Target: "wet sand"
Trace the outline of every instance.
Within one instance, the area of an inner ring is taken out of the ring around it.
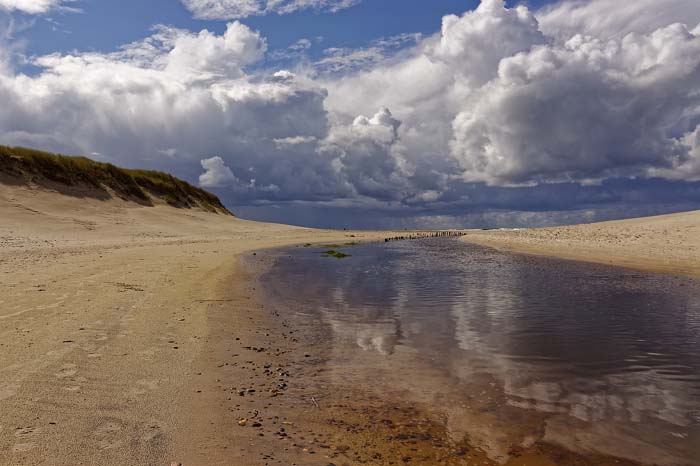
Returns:
[[[700,210],[660,216],[564,227],[540,229],[478,231],[468,231],[463,240],[508,251],[564,258],[573,260],[594,262],[658,272],[698,277],[700,273]]]

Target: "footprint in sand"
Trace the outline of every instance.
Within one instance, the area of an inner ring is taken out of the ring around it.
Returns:
[[[15,436],[18,437],[29,437],[37,434],[40,433],[40,429],[38,429],[34,427],[23,427],[21,428],[17,428],[15,432]]]
[[[131,397],[137,397],[156,390],[158,389],[160,382],[157,380],[140,380],[136,382],[137,386],[132,388],[128,391],[127,395]]]
[[[148,348],[150,349],[143,350],[138,352],[137,354],[141,357],[145,359],[150,360],[154,358],[156,353],[156,349],[154,348]]]
[[[109,422],[97,428],[95,432],[95,436],[97,439],[97,445],[102,450],[114,449],[120,447],[123,443],[118,437],[119,432],[122,430],[122,426],[116,422]]]
[[[83,384],[87,383],[87,378],[83,377],[75,377],[70,379],[72,383],[73,381],[74,385],[67,386],[63,388],[65,390],[71,392],[77,392],[81,390]]]
[[[163,434],[162,429],[158,424],[148,425],[148,430],[145,434],[141,436],[141,440],[146,443],[152,443],[150,444],[156,443],[163,438]]]
[[[16,453],[20,453],[29,451],[33,449],[37,446],[36,443],[29,441],[36,435],[40,433],[40,429],[33,427],[25,427],[21,428],[17,428],[14,434],[15,436],[20,442],[13,445],[12,452]]]
[[[135,321],[135,318],[132,316],[125,316],[120,319],[120,324],[122,328],[127,328],[131,326]]]
[[[140,380],[136,382],[138,386],[146,388],[151,391],[153,391],[157,390],[160,384],[160,380]]]
[[[17,444],[13,445],[12,450],[13,453],[20,453],[27,452],[36,448],[36,444],[32,443],[26,443],[22,444]]]
[[[58,378],[62,379],[74,376],[77,372],[77,366],[73,364],[67,364],[63,366],[59,372],[54,375]]]
[[[13,383],[7,383],[3,384],[0,384],[0,401],[10,398],[16,394],[20,387],[19,384]]]

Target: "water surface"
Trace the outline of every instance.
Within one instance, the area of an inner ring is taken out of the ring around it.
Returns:
[[[376,392],[431,406],[441,415],[455,440],[466,436],[497,460],[504,460],[510,447],[544,441],[579,452],[611,455],[650,464],[700,464],[700,283],[696,280],[595,265],[501,253],[450,239],[355,246],[347,250],[353,257],[340,260],[321,256],[322,249],[302,248],[285,251],[263,281],[267,293],[298,317],[323,324],[330,349],[327,358],[328,376],[336,383],[367,387]]]

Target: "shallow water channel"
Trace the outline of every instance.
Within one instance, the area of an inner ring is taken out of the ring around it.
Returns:
[[[576,452],[608,455],[649,464],[700,464],[700,281],[598,265],[503,253],[447,238],[355,246],[339,249],[352,257],[338,259],[321,254],[329,248],[296,248],[277,252],[275,264],[262,280],[265,293],[299,319],[313,320],[323,325],[329,350],[325,360],[328,375],[335,383],[369,387],[375,392],[434,407],[455,440],[465,436],[495,460],[506,458],[512,445],[528,445],[541,440]]]

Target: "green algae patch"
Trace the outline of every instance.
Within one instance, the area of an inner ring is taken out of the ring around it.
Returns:
[[[333,257],[337,259],[342,259],[350,257],[353,257],[349,254],[347,254],[339,251],[333,250],[327,250],[329,251],[322,252],[322,257]]]

